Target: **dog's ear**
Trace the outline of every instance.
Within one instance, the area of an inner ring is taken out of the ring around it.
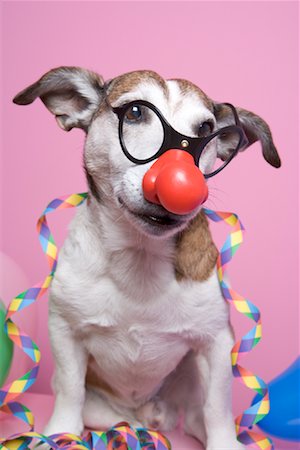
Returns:
[[[48,72],[39,80],[19,93],[14,97],[13,102],[20,105],[26,105],[31,103],[39,96],[45,105],[55,116],[60,127],[67,131],[75,127],[81,128],[86,131],[103,98],[103,79],[96,73],[77,67],[59,67]]]
[[[265,160],[274,167],[279,168],[281,165],[281,161],[273,141],[270,129],[267,123],[259,116],[249,111],[240,108],[236,108],[237,113],[242,126],[248,139],[248,145],[241,150],[243,150],[248,147],[253,143],[259,140],[262,146],[262,152]],[[220,103],[214,103],[214,113],[217,121],[218,129],[235,123],[233,112],[231,108],[228,105]],[[230,155],[230,151],[232,151],[232,147],[227,136],[222,144],[222,136],[218,151],[218,157],[225,161]]]

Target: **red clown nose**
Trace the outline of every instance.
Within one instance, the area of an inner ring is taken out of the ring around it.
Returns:
[[[189,213],[206,201],[208,194],[208,189],[203,174],[195,164],[193,157],[185,151],[177,149],[171,149],[164,153],[151,167],[144,176],[142,185],[145,199],[152,203],[160,204],[170,212],[181,215],[184,215]]]

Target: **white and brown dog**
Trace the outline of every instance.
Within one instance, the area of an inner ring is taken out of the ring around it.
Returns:
[[[13,102],[22,105],[29,104],[39,97],[55,116],[59,126],[68,131],[75,127],[82,128],[86,134],[84,162],[89,188],[88,200],[80,206],[60,254],[57,270],[51,287],[49,329],[56,367],[54,381],[56,399],[54,412],[45,430],[47,435],[65,431],[80,434],[85,426],[95,429],[103,429],[125,420],[134,425],[156,428],[163,432],[172,429],[177,423],[179,413],[184,412],[184,431],[203,442],[207,450],[238,450],[244,447],[237,442],[231,408],[231,373],[230,352],[234,342],[229,320],[228,307],[221,294],[215,268],[217,251],[210,234],[207,221],[199,205],[183,214],[179,214],[145,198],[141,183],[164,139],[158,132],[168,133],[166,124],[179,136],[205,139],[219,129],[236,124],[232,107],[214,102],[200,89],[187,80],[165,80],[152,71],[137,71],[120,76],[105,83],[99,75],[77,67],[60,67],[47,73],[38,81],[17,95]],[[236,107],[238,118],[250,144],[258,140],[262,143],[263,156],[274,168],[281,165],[268,125],[259,116]],[[216,160],[228,162],[235,147],[226,133],[220,133],[207,144],[199,165],[204,174],[212,171]]]

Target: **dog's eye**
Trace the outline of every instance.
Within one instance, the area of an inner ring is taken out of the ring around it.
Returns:
[[[125,118],[130,122],[137,122],[141,120],[142,116],[142,112],[141,107],[137,105],[133,105],[126,111]]]
[[[198,136],[201,137],[206,137],[210,135],[212,133],[213,129],[213,123],[210,121],[205,121],[199,126],[198,131]]]

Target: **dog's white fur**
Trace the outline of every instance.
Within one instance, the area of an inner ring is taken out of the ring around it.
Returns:
[[[122,92],[122,80],[109,82],[104,96],[102,80],[84,70],[72,68],[60,68],[50,72],[40,81],[17,96],[15,101],[22,104],[31,103],[38,95],[56,116],[60,126],[68,130],[74,126],[84,128],[87,133],[84,157],[86,167],[101,197],[100,201],[90,193],[89,200],[80,206],[59,256],[59,261],[50,296],[49,332],[56,366],[54,381],[56,399],[54,412],[44,432],[48,435],[65,431],[80,434],[85,426],[102,429],[124,420],[136,425],[157,428],[163,431],[172,429],[177,423],[179,411],[184,410],[184,430],[202,441],[208,450],[236,450],[244,448],[236,439],[231,410],[231,375],[230,352],[234,341],[229,322],[228,307],[222,296],[215,269],[203,282],[176,278],[174,267],[176,248],[176,237],[198,213],[199,209],[183,217],[177,227],[162,228],[148,223],[133,213],[140,212],[150,215],[162,214],[163,208],[145,201],[142,190],[142,178],[152,163],[136,166],[126,158],[121,149],[118,136],[118,119],[109,106],[118,106],[136,99],[147,100],[156,105],[175,129],[184,134],[192,136],[195,122],[200,124],[209,119],[218,127],[215,114],[193,89],[183,91],[178,81],[166,81],[164,90],[152,73],[141,73],[140,79]],[[88,363],[107,388],[85,385],[85,377]],[[202,169],[205,173],[221,150],[212,146]],[[118,83],[121,94],[109,105],[110,95]]]

